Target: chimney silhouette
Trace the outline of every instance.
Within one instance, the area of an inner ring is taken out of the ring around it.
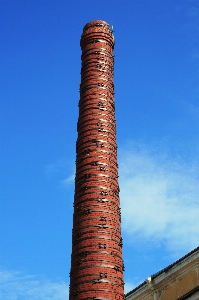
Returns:
[[[73,224],[72,249],[70,279],[70,300],[119,300],[124,299],[124,291],[123,272],[124,268],[122,258],[122,242],[120,225],[121,218],[119,194],[115,114],[113,73],[114,63],[113,48],[114,50],[114,37],[110,26],[104,21],[96,20],[85,25],[81,38],[82,60],[80,92],[79,111],[79,117],[77,125],[78,137],[76,145],[76,169]]]

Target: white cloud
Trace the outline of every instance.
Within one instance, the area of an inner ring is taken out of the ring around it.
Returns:
[[[45,172],[46,174],[51,176],[57,174],[55,175],[65,173],[66,169],[68,169],[69,165],[66,160],[61,159],[59,160],[58,160],[52,163],[49,163],[45,168]]]
[[[134,289],[137,285],[130,282],[125,282],[124,289],[125,294],[129,292]]]
[[[136,151],[133,145],[130,150],[120,152],[119,170],[120,180],[120,193],[122,212],[122,223],[124,232],[128,234],[132,240],[139,239],[156,243],[165,243],[168,249],[174,252],[183,252],[191,250],[199,244],[198,234],[199,230],[199,223],[198,219],[199,213],[199,200],[198,202],[199,189],[198,170],[196,166],[189,166],[185,163],[181,162],[172,161],[167,158],[152,154],[140,149]]]
[[[43,279],[37,276],[26,275],[20,272],[12,271],[0,271],[0,300],[59,300],[64,300],[68,299],[68,284],[62,281],[53,282],[49,280]]]
[[[71,184],[74,184],[75,175],[75,171],[74,164],[71,163],[71,161],[66,162],[68,161],[61,159],[59,160],[58,160],[53,163],[48,164],[45,168],[45,173],[50,177],[57,178],[58,181],[65,187],[70,187]],[[63,179],[64,178],[66,179]]]
[[[64,186],[68,186],[69,185],[74,184],[75,176],[75,174],[73,174],[71,175],[62,181],[64,185]]]

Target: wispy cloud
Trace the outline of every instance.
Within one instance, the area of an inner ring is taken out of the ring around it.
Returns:
[[[199,49],[198,48],[194,48],[192,51],[192,59],[195,61],[193,62],[199,61]]]
[[[68,168],[68,165],[66,161],[62,159],[61,159],[59,160],[58,160],[52,163],[49,163],[45,168],[45,172],[46,174],[51,176],[56,174],[60,174],[61,173],[66,172],[67,166]]]
[[[190,6],[187,12],[188,17],[193,18],[197,18],[199,15],[199,10],[198,3],[195,2],[195,5],[194,4],[194,2],[192,3],[193,5]]]
[[[65,187],[70,185],[73,184],[74,184],[75,174],[73,174],[71,175],[62,181],[62,183],[63,183]]]
[[[136,287],[142,282],[139,281],[138,283],[137,279],[134,279],[133,282],[125,282],[124,289],[125,294],[132,290]]]
[[[68,162],[64,160],[60,159],[61,160],[58,160],[53,163],[49,163],[45,168],[45,173],[50,177],[56,178],[61,184],[65,187],[71,186],[71,184],[74,184],[75,172],[74,164],[72,160],[68,161]],[[63,179],[64,178],[66,179]]]
[[[190,250],[199,245],[198,231],[199,233],[199,224],[198,220],[199,212],[199,203],[198,199],[199,191],[198,166],[194,165],[190,166],[183,162],[171,160],[166,157],[160,156],[142,149],[136,150],[133,144],[129,150],[120,151],[120,183],[123,229],[135,242],[135,238],[156,243],[165,243],[166,247],[173,252],[180,253]]]
[[[49,280],[44,279],[37,276],[26,275],[21,272],[11,271],[0,271],[0,299],[3,300],[35,300],[64,300],[68,299],[68,284],[62,281],[53,282]]]

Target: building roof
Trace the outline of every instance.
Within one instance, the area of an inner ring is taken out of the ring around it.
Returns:
[[[171,269],[179,263],[183,261],[185,259],[198,251],[199,251],[199,247],[195,248],[195,249],[188,253],[184,256],[168,266],[167,267],[152,275],[151,274],[151,279],[154,279],[163,273],[166,272]],[[128,296],[133,293],[141,287],[145,285],[146,284],[147,284],[145,280],[144,282],[143,282],[135,288],[126,294],[125,296]]]

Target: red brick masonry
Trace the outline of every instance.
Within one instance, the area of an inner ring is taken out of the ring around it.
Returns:
[[[113,76],[114,60],[113,53],[114,43],[114,39],[111,28],[106,22],[97,20],[89,23],[84,27],[81,39],[82,59],[79,110],[79,117],[77,126],[78,136],[76,148],[77,157],[76,160],[76,172],[73,229],[71,266],[70,279],[70,300],[120,300],[124,299],[124,292],[122,250],[122,242],[120,226],[121,218],[119,196],[117,154],[115,119],[114,90]]]

